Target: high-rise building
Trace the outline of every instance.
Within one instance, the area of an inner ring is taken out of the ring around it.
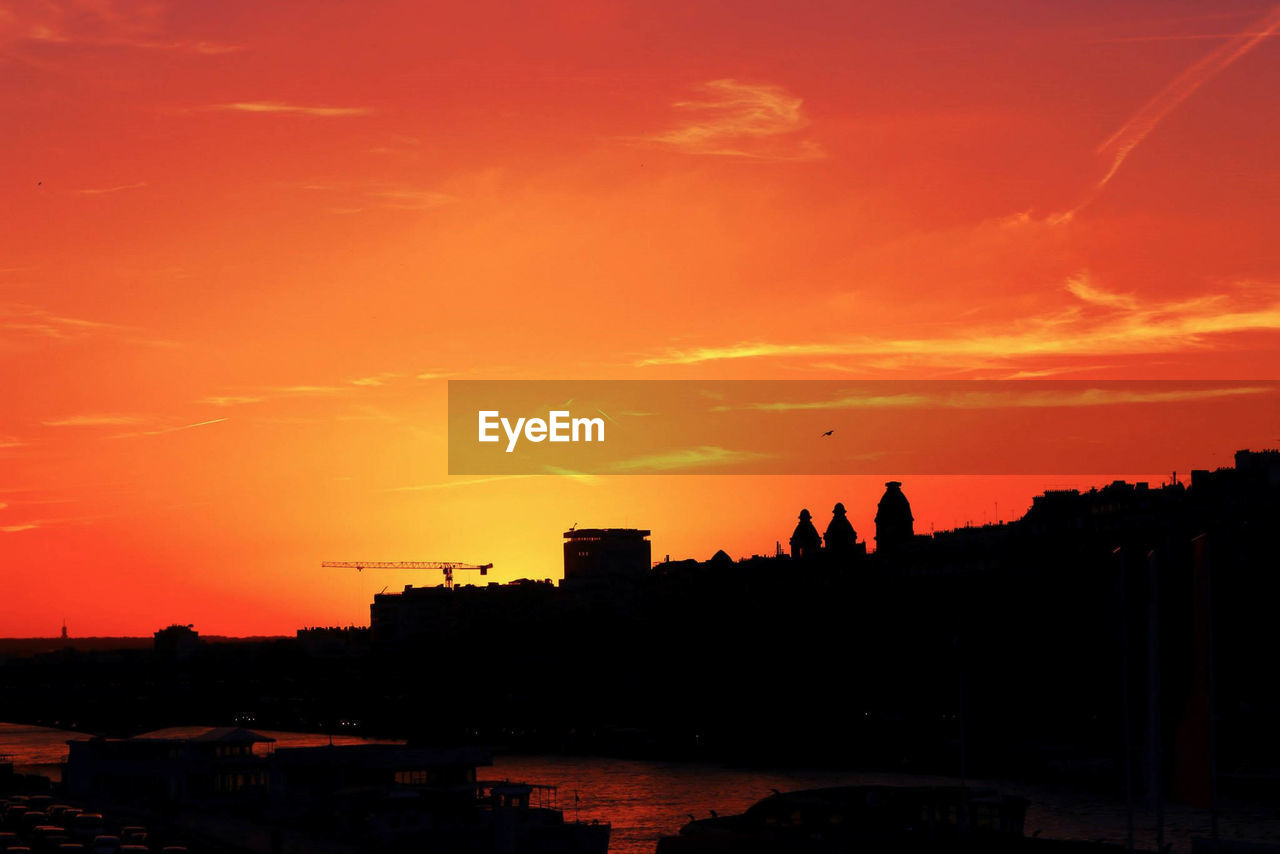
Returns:
[[[604,581],[642,577],[648,573],[652,564],[649,530],[623,528],[577,529],[564,532],[564,576],[566,585],[587,581]]]

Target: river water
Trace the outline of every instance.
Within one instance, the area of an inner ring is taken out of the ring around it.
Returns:
[[[616,854],[652,854],[659,836],[676,832],[691,814],[703,819],[715,809],[721,816],[741,811],[776,789],[781,791],[849,784],[917,785],[958,783],[952,778],[915,775],[815,770],[764,771],[693,762],[666,762],[570,756],[499,755],[490,769],[479,769],[481,779],[507,779],[558,786],[558,804],[568,817],[607,820],[614,826],[610,851]],[[1123,802],[1087,790],[1063,786],[1041,786],[995,781],[970,781],[970,785],[986,785],[1031,799],[1025,831],[1048,838],[1099,839],[1123,844],[1126,831],[1126,812]],[[12,755],[17,770],[60,778],[58,763],[66,756],[65,741],[85,735],[53,729],[0,723],[0,754]],[[1220,816],[1221,834],[1226,837],[1280,842],[1280,805],[1231,805]],[[1209,835],[1209,814],[1177,806],[1165,807],[1165,839],[1174,852],[1189,852],[1189,837]],[[276,747],[328,745],[330,736],[258,730],[277,739]],[[1156,837],[1152,812],[1140,808],[1134,816],[1139,846],[1154,850]],[[200,733],[204,727],[183,727],[158,731],[162,736]],[[333,744],[364,743],[364,739],[334,735]]]

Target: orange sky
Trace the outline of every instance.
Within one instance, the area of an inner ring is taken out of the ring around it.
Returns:
[[[446,379],[876,378],[1273,379],[1280,319],[1279,204],[1280,8],[1254,2],[919,3],[367,4],[0,2],[0,388],[0,635],[97,634],[146,633],[175,620],[209,633],[288,633],[301,624],[364,622],[372,591],[435,577],[350,576],[317,567],[322,559],[447,559],[495,563],[494,579],[560,576],[560,533],[571,524],[648,526],[659,557],[771,551],[805,505],[823,522],[838,499],[866,537],[883,478],[759,477],[448,478],[444,437]],[[905,484],[921,529],[1020,515],[1036,492],[1064,478],[919,478]],[[1234,447],[1212,459],[1169,459],[1169,470],[1227,465]]]

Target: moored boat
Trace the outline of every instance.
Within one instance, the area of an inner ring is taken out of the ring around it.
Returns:
[[[1103,853],[1124,849],[1095,843],[1042,839],[1023,835],[1028,800],[990,790],[956,786],[907,787],[887,786],[848,786],[775,793],[737,815],[691,820],[677,834],[660,839],[656,854],[850,854],[854,852],[918,852],[922,854],[985,854],[1031,850],[1067,854],[1076,850]]]

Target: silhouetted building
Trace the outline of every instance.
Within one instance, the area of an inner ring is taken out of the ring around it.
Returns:
[[[833,509],[833,516],[823,536],[826,550],[833,555],[842,556],[854,554],[857,543],[856,532],[849,521],[843,503],[836,503]]]
[[[362,654],[368,649],[371,631],[366,627],[347,626],[349,627],[315,627],[301,628],[296,631],[296,638],[301,648],[312,655],[329,656],[345,656]]]
[[[1274,449],[1269,449],[1257,452],[1246,450],[1237,451],[1234,456],[1235,470],[1243,475],[1257,480],[1266,486],[1273,487],[1280,485],[1280,450]]]
[[[901,490],[901,481],[890,481],[886,484],[886,490],[879,502],[875,519],[877,551],[886,554],[892,553],[907,544],[914,536],[914,521],[908,500]]]
[[[483,587],[467,585],[449,588],[443,586],[423,587],[407,586],[400,592],[382,592],[375,595],[370,610],[369,640],[376,645],[412,641],[436,641],[447,635],[449,626],[493,623],[511,627],[517,616],[542,613],[557,591],[551,580],[518,579],[507,584],[491,583]],[[348,642],[362,644],[364,639],[353,633]]]
[[[1242,450],[1235,453],[1235,468],[1221,468],[1214,471],[1194,470],[1191,474],[1191,488],[1193,501],[1200,509],[1215,508],[1215,513],[1224,518],[1239,518],[1251,508],[1267,507],[1273,511],[1280,509],[1275,506],[1277,488],[1280,484],[1280,451],[1274,450],[1252,451]]]
[[[605,581],[640,578],[647,575],[652,565],[649,530],[622,528],[608,529],[577,529],[564,532],[564,585],[569,586],[580,582]]]
[[[799,521],[790,539],[791,553],[793,558],[811,558],[817,555],[821,546],[821,539],[811,520],[811,513],[806,509],[802,509],[798,517]]]
[[[370,630],[373,641],[383,643],[409,640],[443,623],[451,603],[453,591],[442,586],[420,587],[408,585],[400,592],[375,594],[370,610]]]
[[[199,637],[192,625],[181,625],[175,624],[154,632],[154,649],[159,654],[181,659],[190,657],[199,648]]]
[[[953,770],[961,743],[973,773],[1069,774],[1115,783],[1127,766],[1120,737],[1127,732],[1134,754],[1203,756],[1205,720],[1221,720],[1216,757],[1227,774],[1280,766],[1280,689],[1262,665],[1280,656],[1274,625],[1280,578],[1274,571],[1280,518],[1280,452],[1238,453],[1234,467],[1192,473],[1190,485],[1115,481],[1092,489],[1048,491],[1017,521],[916,534],[910,505],[897,482],[887,484],[874,527],[881,553],[863,559],[848,516],[834,509],[824,548],[809,513],[802,514],[790,547],[738,560],[721,551],[705,560],[669,561],[649,570],[647,532],[583,530],[565,536],[567,586],[529,580],[506,585],[412,588],[374,596],[368,653],[346,655],[365,640],[360,630],[304,629],[296,642],[202,643],[189,663],[135,649],[71,653],[43,640],[37,652],[2,662],[11,720],[77,720],[95,731],[118,732],[246,710],[275,728],[327,729],[334,720],[357,720],[370,731],[426,740],[439,735],[593,750],[799,762],[818,757],[923,769]],[[397,774],[438,773],[411,756],[403,767],[374,751],[352,768],[317,754],[291,758],[304,788],[309,765],[336,786],[384,783]],[[1216,715],[1207,718],[1205,662],[1210,615],[1213,619]],[[156,633],[157,651],[196,642],[195,632],[181,625]],[[832,664],[829,650],[847,650],[857,678]],[[1153,714],[1165,721],[1162,734],[1148,731]],[[848,560],[835,557],[852,540],[856,550]],[[778,534],[761,530],[756,539],[773,545]],[[128,746],[94,749],[145,752],[154,748]],[[715,665],[690,664],[690,649]],[[1127,713],[1119,693],[1127,683],[1131,694]],[[1206,608],[1210,569],[1213,609]],[[134,773],[116,763],[122,781]]]

